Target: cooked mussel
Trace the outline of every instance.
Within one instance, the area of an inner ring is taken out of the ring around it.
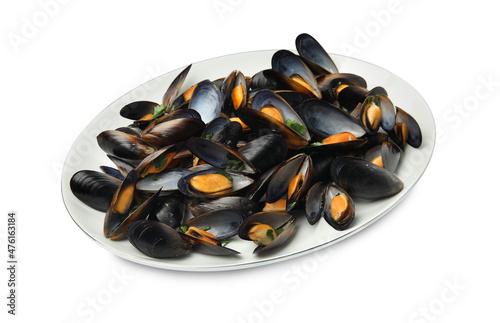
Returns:
[[[218,117],[221,112],[223,101],[222,94],[212,82],[208,80],[204,80],[199,83],[194,90],[191,98],[189,102],[189,109],[197,111],[200,115],[203,122],[207,123]]]
[[[351,157],[339,157],[332,162],[331,171],[332,180],[342,188],[347,191],[350,196],[354,198],[374,199],[378,199],[395,195],[403,190],[404,186],[403,182],[395,175],[391,172],[370,162],[362,159]]]
[[[155,258],[166,258],[179,257],[185,255],[191,250],[192,246],[191,242],[183,237],[177,231],[165,224],[157,221],[145,220],[141,220],[133,223],[127,228],[127,237],[131,244],[147,256]]]
[[[181,224],[184,218],[186,212],[186,208],[182,197],[177,194],[173,194],[165,197],[158,198],[157,202],[148,215],[147,219],[157,221],[164,223],[173,228],[178,228]]]
[[[114,130],[107,130],[100,133],[97,137],[98,144],[102,150],[108,154],[118,157],[132,164],[136,165],[143,159],[154,152],[156,148],[139,138],[123,132]]]
[[[144,140],[158,148],[174,144],[180,141],[184,141],[191,137],[200,135],[205,127],[204,121],[194,118],[181,118],[177,119],[171,119],[157,124],[150,129],[146,129],[142,136]]]
[[[91,170],[83,170],[75,173],[70,180],[70,188],[74,195],[81,201],[92,208],[102,212],[106,212],[116,191],[120,184],[120,181],[110,176],[103,173]]]
[[[296,218],[287,213],[281,212],[259,212],[246,218],[241,225],[238,231],[238,236],[243,239],[253,241],[258,245],[254,251],[254,253],[260,253],[269,251],[283,245],[286,242],[292,237],[296,223]]]
[[[400,158],[402,152],[400,147],[390,142],[386,141],[381,144],[373,147],[368,150],[364,155],[364,159],[371,162],[376,165],[384,168],[394,173],[399,163]]]
[[[335,64],[331,58],[321,45],[310,35],[306,33],[298,35],[295,42],[297,50],[300,56],[320,66],[328,72],[322,74],[338,73],[338,70]],[[310,68],[312,66],[308,65]]]
[[[232,210],[240,212],[247,216],[257,212],[262,209],[260,203],[256,202],[245,197],[235,196],[228,196],[212,200],[193,200],[189,207],[192,215],[196,217],[204,214],[216,211],[225,210]]]
[[[272,134],[267,134],[257,138],[249,142],[240,148],[239,151],[261,174],[286,159],[285,158],[287,153],[287,146],[285,141],[278,135],[271,133]]]

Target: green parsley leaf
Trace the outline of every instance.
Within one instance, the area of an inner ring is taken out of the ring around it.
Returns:
[[[164,203],[166,207],[169,207],[169,203]]]
[[[170,109],[169,112],[170,113],[174,111],[175,109],[175,104],[173,104]]]
[[[319,142],[314,142],[309,145],[311,146],[320,146],[325,145],[323,143]]]
[[[210,140],[213,136],[213,133],[209,133],[211,134],[207,134],[205,137],[205,138]]]
[[[222,246],[224,247],[229,243],[231,242],[228,240],[223,240],[225,241],[221,241]]]
[[[280,228],[276,230],[276,233],[278,237],[284,230],[283,228],[282,228]]]
[[[158,117],[165,111],[166,107],[165,105],[159,105],[155,107],[153,112],[153,116],[152,118],[154,119]]]
[[[226,172],[222,170],[220,170],[215,173],[220,174],[226,177],[226,178],[232,182],[233,182],[233,178]]]
[[[155,169],[162,169],[166,164],[168,160],[163,158],[155,158],[157,159],[153,160],[152,165],[153,165]]]
[[[185,233],[186,231],[187,233],[188,227],[187,225],[186,225],[184,225],[180,227],[181,231]]]
[[[352,136],[349,136],[349,141],[353,140]]]
[[[269,229],[270,230],[267,230],[266,235],[272,242],[274,239],[273,231],[274,231],[273,229]]]
[[[206,231],[210,230],[211,227],[209,226],[203,228],[199,228],[204,231]]]
[[[295,206],[296,202],[294,202],[290,204],[289,207],[292,208]]]
[[[288,118],[285,122],[286,125],[301,136],[304,135],[304,130],[305,132],[306,128],[305,126],[300,124],[293,120],[289,119]]]
[[[225,163],[224,163],[220,165],[226,169],[229,169],[237,171],[240,171],[244,169],[245,167],[242,161],[234,155],[228,152],[226,156],[229,161]]]
[[[150,173],[149,175],[148,173],[148,177],[152,179],[153,181],[157,181],[160,177],[159,175],[154,173]]]

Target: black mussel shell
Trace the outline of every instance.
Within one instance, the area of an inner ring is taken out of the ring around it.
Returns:
[[[411,146],[415,148],[421,147],[422,139],[422,135],[421,130],[416,120],[408,113],[402,109],[396,106],[397,113],[396,114],[396,124],[401,123],[405,123],[408,128],[408,137],[406,142]]]
[[[156,150],[155,148],[143,140],[134,136],[115,130],[108,130],[100,133],[97,137],[98,144],[102,150],[108,154],[121,158],[127,162],[134,164],[138,164],[143,159]]]
[[[368,199],[372,200],[392,196],[403,190],[405,184],[395,175],[387,170],[362,159],[351,157],[339,157],[332,163],[331,170],[332,180],[342,188],[346,190],[351,197]]]
[[[327,184],[324,191],[323,205],[323,216],[327,223],[331,225],[334,229],[339,230],[345,230],[352,222],[355,216],[355,210],[354,203],[351,197],[341,188],[336,185],[332,184]],[[346,204],[346,208],[340,215],[339,219],[335,219],[332,215],[330,205],[335,197],[336,199],[340,194],[340,198],[344,199]]]
[[[200,82],[194,90],[191,98],[189,102],[189,109],[196,110],[200,115],[203,122],[207,123],[218,117],[221,112],[222,104],[222,94],[213,83],[208,80],[205,80]]]
[[[289,106],[297,112],[300,104],[301,103],[311,97],[302,92],[287,90],[280,90],[274,92],[277,94],[287,102]]]
[[[238,228],[246,217],[245,214],[234,210],[220,210],[204,214],[193,218],[183,224],[183,226],[194,227],[207,231],[220,241],[225,240],[237,234],[238,232]]]
[[[357,105],[363,103],[365,99],[368,92],[366,88],[360,86],[354,85],[349,85],[343,89],[337,94],[337,98],[340,105],[344,108],[350,111],[354,110]]]
[[[181,118],[179,119],[174,119],[159,123],[150,129],[145,131],[142,135],[144,140],[159,148],[174,144],[180,141],[184,141],[191,137],[200,135],[205,128],[205,124],[201,120],[193,118]]]
[[[187,169],[181,168],[168,168],[161,172],[156,174],[151,174],[137,182],[136,189],[140,191],[154,192],[160,189],[164,192],[173,192],[178,190],[178,181],[182,178],[192,173],[192,171]]]
[[[256,202],[245,197],[235,196],[229,196],[211,200],[200,200],[202,201],[195,200],[190,204],[189,208],[192,215],[196,217],[206,213],[223,210],[232,210],[240,212],[247,216],[257,212],[262,209],[261,203]]]
[[[107,166],[100,166],[101,171],[110,176],[121,182],[124,178],[124,175],[117,169]]]
[[[324,204],[325,192],[327,186],[328,185],[322,182],[318,182],[311,187],[308,192],[305,199],[305,212],[307,220],[308,220],[309,224],[314,225],[321,217],[323,213]]]
[[[367,160],[372,162],[378,158],[380,158],[382,162],[382,167],[393,173],[394,173],[399,163],[400,158],[402,153],[401,148],[394,144],[386,141],[380,145],[373,147],[367,151],[364,155],[363,159]]]
[[[188,66],[178,75],[176,77],[170,85],[166,92],[165,93],[162,100],[164,106],[166,106],[166,110],[170,109],[182,86],[189,72],[192,65],[191,64]]]
[[[305,58],[311,61],[325,69],[330,73],[338,73],[338,69],[332,59],[320,44],[313,37],[306,33],[304,33],[297,36],[295,43],[300,56]]]
[[[366,131],[362,125],[350,115],[344,111],[324,101],[316,99],[311,99],[303,102],[300,107],[300,115],[308,128],[322,138],[324,138],[343,132],[347,132],[353,134],[357,139],[365,135]]]
[[[288,149],[285,141],[278,135],[270,133],[257,138],[249,142],[240,148],[239,151],[258,171],[262,173],[283,161],[285,159]]]
[[[148,101],[135,101],[124,106],[120,111],[120,115],[125,118],[133,120],[138,120],[149,114],[154,114],[154,109],[159,103]]]
[[[147,256],[155,258],[166,258],[179,257],[187,254],[192,247],[192,244],[186,240],[176,231],[167,225],[157,221],[141,220],[133,223],[127,228],[127,236],[132,245]]]
[[[151,211],[147,219],[157,221],[164,223],[173,228],[176,228],[180,226],[183,220],[186,210],[183,198],[175,194],[160,198],[159,198],[156,204]]]
[[[111,202],[114,195],[120,184],[119,181],[103,173],[91,170],[83,170],[75,173],[70,180],[70,188],[74,195],[81,201],[92,208],[102,212],[106,212]]]

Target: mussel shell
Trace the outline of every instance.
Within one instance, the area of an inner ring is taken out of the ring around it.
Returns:
[[[240,119],[254,131],[262,131],[263,129],[267,129],[280,135],[284,139],[287,144],[288,149],[297,149],[308,145],[308,141],[291,129],[284,124],[273,118],[257,110],[249,108],[241,108],[236,112]]]
[[[126,238],[126,231],[129,225],[135,221],[142,220],[146,219],[156,204],[160,191],[158,191],[153,195],[145,201],[136,209],[127,216],[111,233],[109,237],[112,240],[120,240]]]
[[[306,196],[305,201],[305,211],[306,219],[308,220],[309,224],[314,225],[321,217],[323,213],[324,206],[325,192],[327,186],[328,185],[322,182],[318,182],[312,186],[309,190]]]
[[[381,126],[386,132],[392,131],[396,122],[396,111],[395,107],[392,102],[386,95],[381,94],[377,96],[377,98],[378,104],[381,110],[382,114]]]
[[[297,50],[300,56],[305,58],[311,61],[325,69],[330,73],[338,73],[338,69],[332,59],[320,44],[313,37],[306,33],[298,35],[295,42]]]
[[[289,106],[297,112],[299,107],[302,102],[310,98],[311,97],[302,92],[295,91],[289,90],[280,90],[274,92],[277,94],[287,102]]]
[[[278,50],[273,56],[271,61],[272,69],[287,76],[291,78],[295,76],[299,76],[306,82],[309,84],[313,91],[312,92],[315,97],[321,98],[321,92],[316,81],[316,79],[311,71],[299,57],[293,53],[287,50]]]
[[[324,101],[316,99],[311,99],[303,102],[300,107],[300,115],[308,128],[309,129],[321,137],[324,138],[343,132],[348,132],[359,138],[365,135],[366,131],[362,125],[350,115],[344,111]]]
[[[408,113],[402,109],[396,106],[396,124],[401,122],[406,124],[409,132],[407,142],[411,147],[417,148],[421,146],[422,140],[422,135],[421,130],[416,120]]]
[[[130,103],[121,108],[120,113],[121,116],[128,119],[135,120],[140,119],[146,115],[154,113],[154,108],[159,104],[151,101],[136,101],[131,103]]]
[[[257,212],[263,208],[259,203],[249,199],[245,197],[235,196],[228,196],[212,200],[200,200],[202,201],[194,200],[189,206],[192,215],[196,217],[206,213],[223,210],[232,210],[240,212],[246,216],[250,215]]]
[[[146,177],[149,173],[159,173],[167,167],[169,163],[171,163],[177,152],[177,147],[174,145],[170,145],[162,148],[151,154],[141,161],[135,169],[139,177],[142,178]]]
[[[191,137],[200,135],[205,127],[204,122],[198,119],[192,118],[182,118],[178,119],[175,119],[162,122],[156,125],[142,134],[143,139],[159,148],[174,144],[180,141],[184,141]]]
[[[152,192],[156,191],[160,189],[164,192],[173,192],[179,190],[177,185],[180,179],[192,173],[190,170],[182,168],[168,168],[161,172],[156,174],[152,174],[140,180],[136,185],[136,189],[142,191]]]
[[[193,250],[196,250],[196,252],[214,256],[235,256],[239,254],[239,252],[235,250],[219,245],[213,244],[200,239],[185,235],[186,239],[190,240],[193,245]]]
[[[200,82],[194,90],[191,98],[189,102],[189,109],[196,110],[200,115],[203,122],[207,123],[218,117],[221,112],[223,101],[222,94],[213,83],[208,80],[205,80]]]
[[[166,111],[170,109],[182,86],[189,72],[192,65],[190,63],[184,70],[180,72],[172,82],[165,93],[162,100],[164,106],[165,104],[166,107]]]
[[[337,96],[338,101],[341,106],[350,111],[354,110],[357,105],[361,103],[362,104],[365,99],[368,92],[366,88],[360,86],[354,85],[350,85],[340,91]]]
[[[286,143],[279,135],[273,134],[271,133],[257,138],[249,142],[240,148],[239,151],[261,174],[284,160],[288,151]]]
[[[121,174],[125,177],[131,170],[135,169],[135,166],[132,165],[126,161],[121,158],[111,155],[107,154],[107,157],[114,163]]]
[[[102,212],[106,212],[111,202],[114,195],[120,184],[118,180],[103,173],[91,170],[82,170],[75,173],[70,180],[70,187],[73,194],[81,201],[92,208]]]
[[[156,150],[155,148],[143,140],[134,136],[115,130],[108,130],[100,133],[97,137],[98,144],[102,150],[108,154],[124,159],[127,162],[134,164],[138,164],[143,159]]]
[[[232,170],[245,173],[252,174],[256,172],[256,170],[252,164],[239,152],[217,142],[207,139],[196,137],[189,139],[186,143],[188,148],[193,154],[214,167],[221,169]]]
[[[380,145],[373,147],[367,151],[364,155],[364,160],[371,161],[379,155],[382,159],[382,163],[384,168],[393,173],[394,173],[399,163],[400,158],[402,153],[401,148],[394,144],[386,141]]]
[[[132,245],[147,256],[155,258],[166,258],[177,257],[185,255],[190,251],[192,244],[186,240],[176,231],[167,225],[157,221],[141,220],[133,223],[127,228],[127,236]]]
[[[342,188],[346,190],[351,197],[368,199],[372,200],[392,196],[403,190],[405,184],[395,175],[387,170],[362,159],[351,157],[339,157],[332,163],[331,170],[331,174],[332,180]]]
[[[137,176],[136,172],[133,170],[129,172],[114,194],[112,201],[106,213],[104,220],[104,225],[103,230],[105,237],[109,238],[116,229],[129,214],[133,201]]]
[[[345,230],[352,222],[355,216],[355,208],[354,203],[351,197],[341,188],[336,185],[332,184],[327,184],[324,191],[324,197],[323,201],[324,205],[323,210],[323,216],[327,223],[331,225],[334,229],[339,230]],[[340,222],[335,221],[332,216],[330,212],[330,202],[339,194],[344,194],[347,198],[347,208]]]
[[[157,221],[164,223],[173,228],[176,228],[180,226],[183,220],[186,210],[183,198],[175,194],[160,198],[159,198],[156,204],[151,211],[147,219]]]
[[[211,140],[222,144],[232,148],[236,149],[237,144],[242,135],[243,131],[242,125],[238,122],[234,121],[230,121],[230,122],[221,127],[212,137]]]
[[[206,231],[213,235],[217,239],[220,241],[225,240],[236,235],[239,227],[243,221],[246,215],[238,211],[232,210],[219,210],[197,216],[184,223],[183,225],[189,227],[195,227],[202,229],[208,228]]]
[[[121,182],[124,178],[124,175],[117,169],[107,166],[100,166],[101,171],[106,174]]]
[[[258,246],[254,251],[254,253],[260,253],[271,250],[282,245],[290,239],[293,234],[296,223],[296,218],[287,213],[281,212],[259,212],[246,218],[241,225],[238,231],[238,235],[241,239],[250,240],[248,236],[249,231],[255,223],[267,224],[276,230],[282,227],[283,232],[274,239],[271,243],[266,246]]]
[[[270,178],[266,194],[266,203],[273,203],[279,200],[288,192],[289,184],[293,177],[300,173],[303,175],[303,182],[298,192],[293,194],[294,198],[290,199],[287,199],[286,206],[287,211],[291,210],[294,206],[308,191],[312,177],[312,162],[311,157],[303,153],[294,156],[281,165]]]
[[[317,152],[323,154],[344,154],[353,152],[359,149],[365,145],[369,141],[365,138],[357,139],[341,142],[330,144],[311,145],[301,148],[300,151],[306,153]]]
[[[276,170],[281,165],[276,165],[268,170],[264,173],[260,175],[257,179],[248,189],[245,196],[249,199],[257,202],[261,200],[266,193],[270,179]]]
[[[202,175],[218,173],[225,172],[221,170],[213,168],[203,170],[194,172],[180,179],[178,183],[178,187],[179,191],[185,195],[190,197],[209,198],[217,198],[225,196],[234,195],[251,185],[253,183],[252,179],[237,173],[226,171],[227,174],[232,177],[232,181],[233,185],[232,189],[228,192],[220,193],[208,193],[196,191],[190,184],[191,178],[198,175]]]

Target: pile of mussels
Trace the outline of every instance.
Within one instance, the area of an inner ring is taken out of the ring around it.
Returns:
[[[213,255],[235,255],[239,252],[225,246],[230,238],[236,235],[257,245],[255,252],[262,253],[282,245],[292,237],[296,221],[290,210],[304,210],[309,224],[314,225],[322,216],[335,230],[345,230],[351,223],[355,215],[354,199],[378,199],[398,194],[403,188],[403,182],[393,174],[407,143],[417,149],[421,144],[421,131],[415,119],[399,107],[395,107],[382,86],[368,89],[366,81],[359,75],[339,72],[334,62],[318,42],[308,34],[300,34],[296,40],[297,55],[287,50],[279,50],[272,57],[272,67],[249,77],[236,70],[224,78],[201,81],[178,95],[191,66],[184,69],[169,86],[161,102],[139,101],[128,104],[119,111],[122,117],[134,120],[130,126],[101,132],[97,137],[98,144],[117,167],[101,166],[102,172],[83,170],[73,174],[70,185],[73,195],[89,206],[105,213],[104,235],[113,240],[127,239],[139,250],[150,257],[161,258],[183,256],[192,250]]]

